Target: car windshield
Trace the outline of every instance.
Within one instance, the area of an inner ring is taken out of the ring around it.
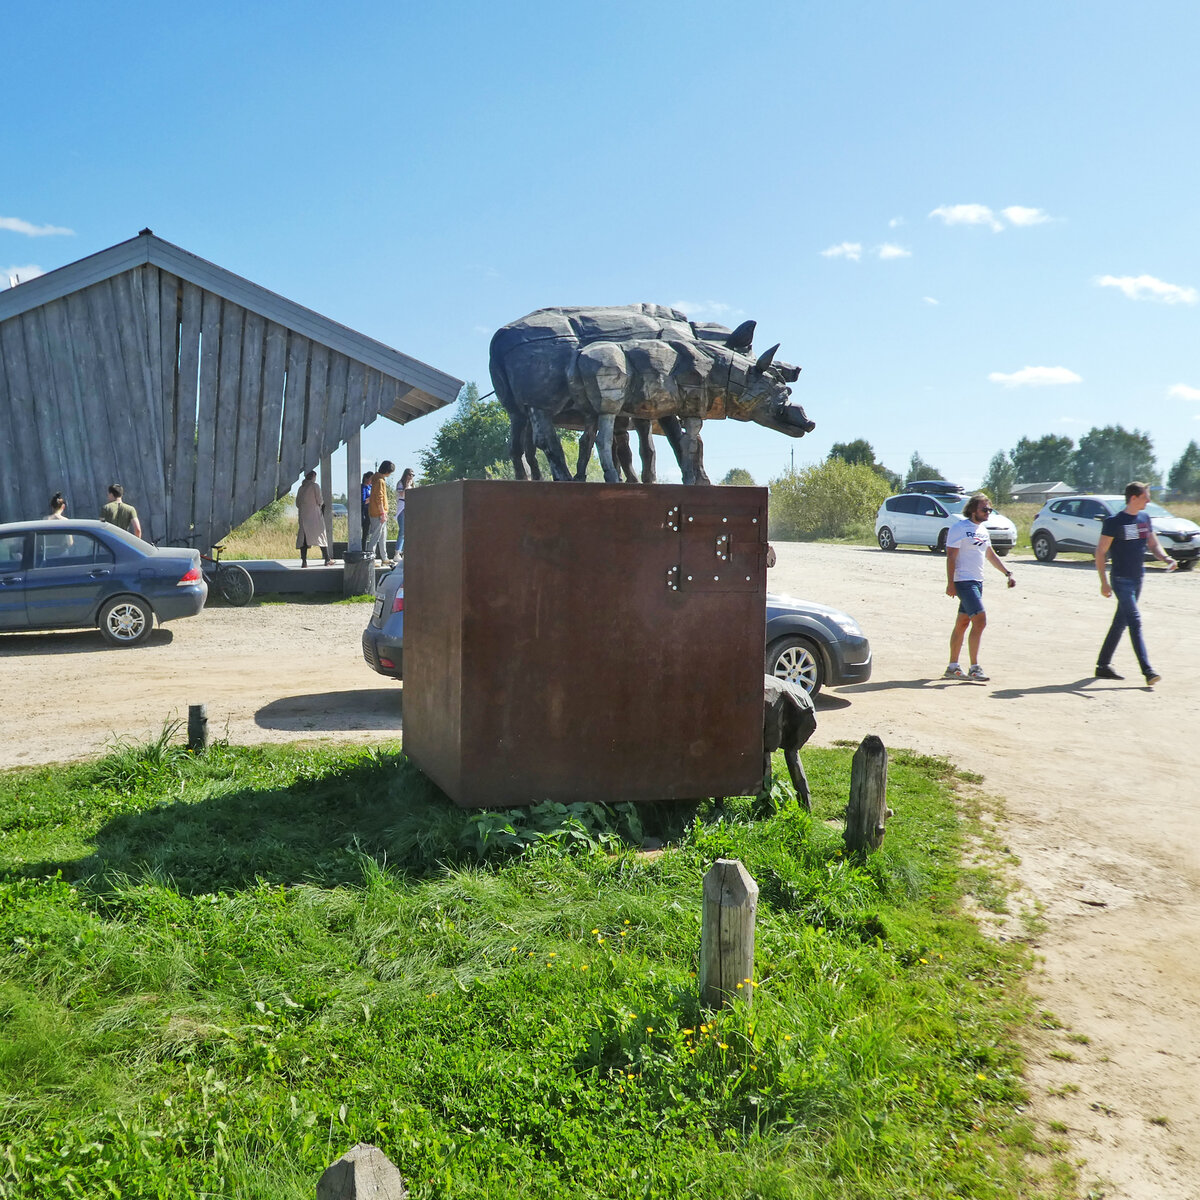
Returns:
[[[1164,506],[1151,502],[1146,504],[1145,511],[1151,517],[1171,517],[1175,514],[1170,513]]]
[[[954,498],[941,496],[937,499],[949,513],[957,514],[961,514],[968,498],[964,496]]]

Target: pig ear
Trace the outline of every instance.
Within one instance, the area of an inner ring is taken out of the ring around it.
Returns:
[[[739,325],[729,336],[726,341],[727,348],[739,352],[749,354],[752,348],[753,337],[756,326],[756,321],[748,320]]]
[[[781,344],[777,344],[769,349],[757,360],[756,367],[759,372],[763,371],[771,365],[775,354]]]

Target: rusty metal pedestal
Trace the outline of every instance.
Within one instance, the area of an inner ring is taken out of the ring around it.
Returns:
[[[460,806],[508,806],[542,802],[686,800],[747,793],[759,785],[762,766],[762,686],[765,615],[766,489],[751,488],[462,481],[412,490],[406,500],[404,742],[406,754]]]

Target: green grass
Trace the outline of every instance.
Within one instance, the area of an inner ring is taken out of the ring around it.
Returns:
[[[778,784],[774,806],[743,799],[699,806],[557,806],[502,812],[457,810],[396,750],[216,747],[191,756],[167,732],[149,747],[121,747],[94,764],[0,774],[0,1197],[311,1197],[320,1171],[357,1140],[376,1143],[399,1167],[415,1197],[780,1197],[828,1200],[1068,1195],[1073,1177],[1060,1160],[1040,1182],[1024,1156],[1037,1147],[1026,1124],[1016,1028],[1030,1019],[1021,950],[988,942],[959,911],[967,876],[958,867],[963,830],[952,768],[940,760],[893,753],[889,771],[890,822],[883,850],[863,864],[844,860],[837,816],[849,792],[850,748],[805,751],[817,811],[810,818]],[[716,857],[739,857],[760,885],[753,1001],[712,1015],[698,1009],[695,976],[703,873]],[[639,855],[630,846],[650,834],[667,842],[662,855]]]

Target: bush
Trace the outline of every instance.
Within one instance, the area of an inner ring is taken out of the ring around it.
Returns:
[[[855,527],[873,523],[877,508],[890,493],[888,482],[867,465],[848,463],[838,457],[788,473],[770,483],[769,516],[771,536],[782,540],[791,540],[846,536]]]

